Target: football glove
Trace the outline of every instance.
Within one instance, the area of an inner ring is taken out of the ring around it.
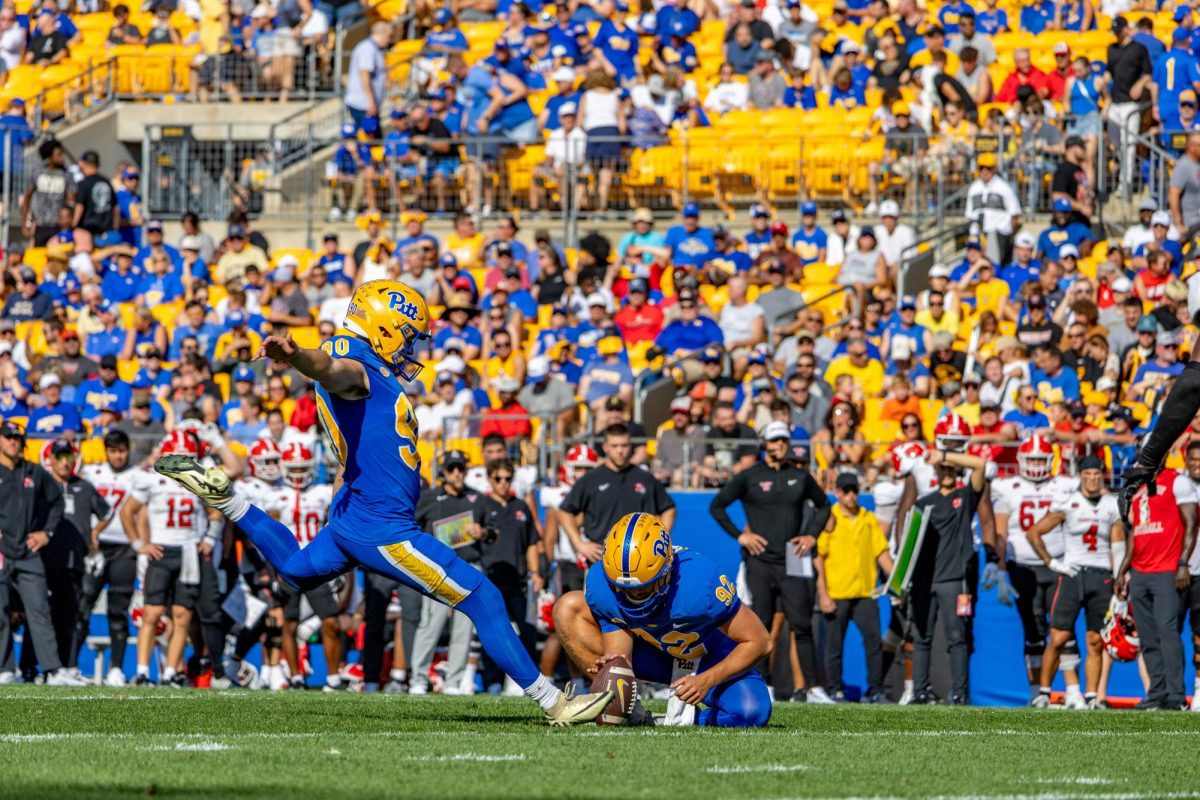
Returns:
[[[1079,572],[1079,567],[1068,564],[1054,557],[1048,565],[1051,570],[1062,575],[1069,577],[1075,577]]]
[[[1123,485],[1118,496],[1118,504],[1120,516],[1128,529],[1131,525],[1130,514],[1134,497],[1142,486],[1146,486],[1150,497],[1157,494],[1156,478],[1159,471],[1155,468],[1147,467],[1139,464],[1131,468],[1125,473]]]
[[[1016,598],[1017,600],[1020,596],[1016,589],[1014,588],[1006,571],[997,570],[995,585],[997,593],[997,598],[1000,603],[1007,607],[1012,607]]]
[[[990,590],[995,587],[999,578],[1000,570],[997,563],[987,563],[984,568],[981,579],[980,587],[984,590]]]

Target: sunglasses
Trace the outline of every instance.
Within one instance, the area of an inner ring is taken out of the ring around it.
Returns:
[[[491,481],[494,483],[511,483],[513,476],[511,475],[502,475],[498,474],[491,477]]]
[[[448,473],[459,472],[465,472],[465,466],[461,464],[455,463],[456,464],[447,465],[443,470]]]
[[[902,424],[902,429],[915,429],[920,428],[920,423],[916,422],[907,422]]]

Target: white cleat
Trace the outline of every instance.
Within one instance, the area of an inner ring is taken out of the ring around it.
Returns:
[[[45,684],[50,686],[82,687],[87,685],[87,682],[81,677],[75,674],[70,670],[66,668],[60,668],[48,673],[45,677]]]
[[[21,683],[18,673],[11,671],[0,672],[0,685],[12,685]]]
[[[119,667],[114,666],[108,671],[105,682],[106,685],[112,687],[125,687],[127,683],[123,670]]]
[[[425,695],[429,693],[429,686],[428,682],[420,679],[415,679],[410,684],[408,693],[411,695]]]
[[[1030,704],[1032,708],[1041,709],[1046,709],[1050,707],[1051,703],[1049,695],[1039,693],[1038,695],[1034,697]]]
[[[808,689],[806,702],[812,704],[835,704],[835,702],[821,686]]]
[[[1086,700],[1080,692],[1076,690],[1075,692],[1068,691],[1065,702],[1065,708],[1075,710],[1085,710],[1088,708]]]
[[[194,459],[189,456],[177,455],[166,455],[158,459],[154,466],[155,471],[175,481],[198,497],[208,505],[219,510],[234,497],[232,487],[226,473],[218,467],[204,468]]]
[[[1200,690],[1195,692],[1187,711],[1194,712],[1200,712]]]

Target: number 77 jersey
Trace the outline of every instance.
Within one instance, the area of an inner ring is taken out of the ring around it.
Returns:
[[[1116,497],[1106,493],[1093,500],[1088,498],[1080,491],[1075,491],[1055,504],[1051,511],[1063,514],[1065,518],[1061,526],[1064,535],[1065,545],[1064,562],[1075,566],[1111,569],[1110,552],[1110,536],[1113,525],[1120,519]]]
[[[1041,566],[1042,562],[1029,544],[1026,533],[1055,506],[1077,489],[1078,483],[1076,479],[1063,476],[1053,477],[1044,481],[1032,481],[1019,475],[995,481],[992,485],[993,508],[996,515],[1006,515],[1007,559],[1024,566]],[[1056,558],[1063,555],[1064,544],[1061,527],[1043,537],[1044,543],[1051,556]]]

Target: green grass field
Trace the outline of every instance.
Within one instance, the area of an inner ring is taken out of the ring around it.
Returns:
[[[541,724],[531,703],[516,699],[421,697],[341,694],[59,689],[7,686],[0,694],[0,796],[20,798],[106,797],[315,798],[642,798],[928,797],[1133,800],[1200,796],[1200,715],[1178,713],[1032,711],[1028,710],[777,705],[769,728],[755,731],[595,728],[552,731]]]

